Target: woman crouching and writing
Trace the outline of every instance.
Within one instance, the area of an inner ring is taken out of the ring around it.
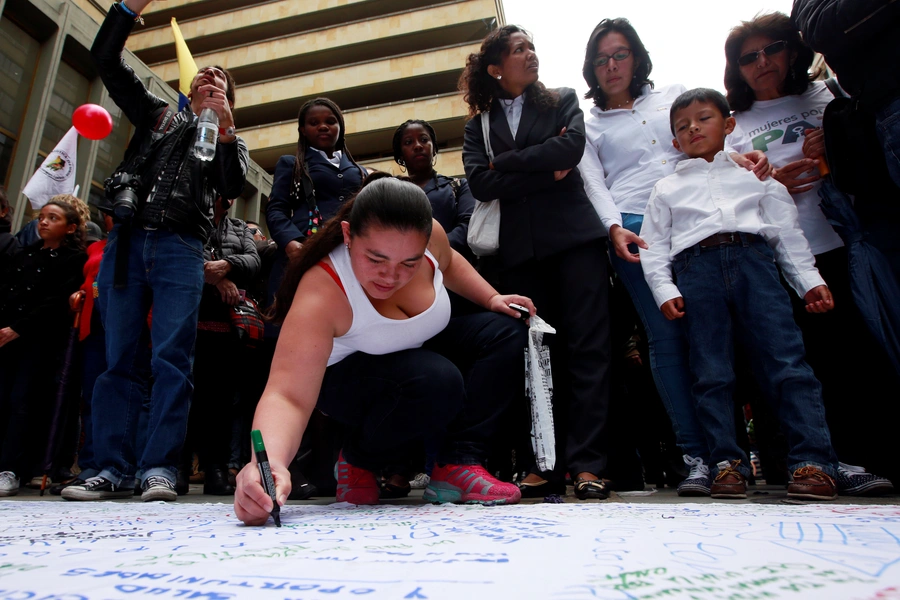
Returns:
[[[337,470],[337,500],[358,504],[377,504],[380,492],[373,472],[392,462],[412,440],[442,439],[435,469],[423,497],[431,502],[514,503],[521,499],[517,486],[495,480],[479,465],[504,407],[524,394],[523,350],[527,341],[527,329],[509,304],[522,304],[535,314],[531,299],[517,295],[500,295],[451,247],[444,230],[433,222],[431,205],[418,185],[378,173],[303,248],[299,259],[291,262],[275,300],[275,320],[283,323],[267,386],[255,414],[253,428],[262,431],[276,485],[276,499],[283,504],[291,490],[288,468],[315,407],[347,427]],[[255,461],[247,465],[236,479],[235,514],[247,524],[263,524],[274,506],[262,486]],[[492,311],[451,318],[447,288]]]

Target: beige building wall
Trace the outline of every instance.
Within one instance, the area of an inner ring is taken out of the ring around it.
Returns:
[[[499,0],[181,0],[155,1],[144,14],[146,26],[130,38],[128,47],[162,79],[176,87],[179,74],[169,20],[175,17],[198,65],[218,64],[230,69],[237,82],[235,117],[239,133],[247,141],[253,160],[271,174],[281,154],[294,154],[297,143],[297,112],[304,101],[325,95],[341,106],[345,116],[347,145],[355,159],[368,167],[400,173],[392,158],[391,140],[396,127],[410,117],[431,121],[439,138],[438,170],[446,175],[462,176],[461,147],[467,112],[456,86],[468,54],[478,49],[482,38],[504,20]],[[261,200],[258,210],[265,211],[265,198]]]
[[[396,127],[410,117],[431,121],[439,139],[438,171],[447,175],[462,176],[461,150],[466,111],[456,85],[467,55],[477,49],[483,36],[505,21],[500,0],[167,0],[154,2],[144,11],[144,25],[137,25],[128,42],[125,59],[155,93],[175,104],[178,70],[170,21],[175,16],[198,65],[219,64],[229,69],[237,81],[235,119],[239,134],[247,141],[253,162],[246,192],[235,204],[233,215],[263,223],[275,165],[282,154],[294,154],[297,142],[297,113],[303,101],[325,95],[339,104],[344,112],[349,150],[366,167],[400,173],[392,158],[391,140]],[[31,216],[21,189],[70,123],[72,109],[88,101],[105,105],[117,123],[111,137],[99,142],[80,139],[77,169],[82,198],[96,205],[102,193],[102,183],[121,159],[132,128],[110,100],[89,58],[89,47],[111,3],[107,0],[0,0],[4,30],[0,32],[0,55],[22,73],[0,81],[10,114],[0,113],[0,171],[15,211],[16,226]]]
[[[76,161],[76,175],[80,198],[91,206],[94,219],[100,221],[96,206],[102,197],[103,180],[110,175],[121,160],[132,131],[131,125],[110,99],[89,55],[89,49],[111,2],[92,0],[0,0],[0,99],[0,177],[11,203],[14,232],[32,217],[31,205],[21,191],[43,160],[70,127],[72,111],[87,102],[103,105],[114,119],[114,130],[108,138],[98,141],[79,138]],[[272,176],[257,164],[252,162],[243,196],[236,202],[235,215],[247,218],[258,215],[271,189]],[[177,105],[177,95],[174,89],[127,49],[124,58],[153,93]]]

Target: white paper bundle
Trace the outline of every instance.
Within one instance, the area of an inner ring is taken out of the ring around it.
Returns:
[[[525,351],[526,393],[530,399],[532,423],[532,445],[537,466],[542,471],[549,471],[554,468],[556,460],[554,426],[552,408],[553,386],[549,350],[543,343],[544,333],[555,334],[556,330],[539,317],[533,315],[530,319],[528,346]]]

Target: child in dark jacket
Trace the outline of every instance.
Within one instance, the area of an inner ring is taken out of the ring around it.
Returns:
[[[27,476],[30,463],[27,442],[31,439],[39,448],[47,432],[33,436],[31,419],[45,409],[53,391],[54,381],[48,374],[57,372],[56,364],[60,359],[65,346],[69,325],[68,296],[77,290],[82,280],[82,270],[86,257],[84,250],[84,225],[81,215],[69,204],[55,195],[41,210],[38,220],[39,241],[18,250],[7,264],[0,289],[0,429],[3,433],[0,455],[0,497],[17,494],[22,474]]]

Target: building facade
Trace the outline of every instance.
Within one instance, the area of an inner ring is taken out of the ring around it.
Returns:
[[[448,175],[462,175],[461,149],[466,110],[456,86],[467,55],[477,49],[483,36],[504,22],[501,0],[157,0],[144,11],[144,26],[138,25],[128,41],[126,59],[153,92],[175,104],[178,72],[170,19],[175,17],[198,66],[217,64],[229,68],[237,81],[235,119],[239,133],[247,142],[253,162],[246,191],[232,209],[235,216],[261,222],[272,183],[271,174],[280,155],[295,153],[298,133],[297,114],[301,103],[316,96],[329,96],[344,110],[347,147],[358,161],[370,168],[399,172],[392,158],[391,141],[395,127],[410,117],[431,121],[439,139],[438,171]],[[129,123],[110,101],[87,52],[109,5],[95,0],[0,0],[0,62],[0,171],[15,212],[14,228],[28,216],[27,201],[18,193],[70,125],[72,110],[86,102],[101,104],[111,112],[115,125],[109,138],[96,142],[80,138],[77,167],[80,195],[95,204],[102,193],[102,182],[120,161],[131,132]]]

